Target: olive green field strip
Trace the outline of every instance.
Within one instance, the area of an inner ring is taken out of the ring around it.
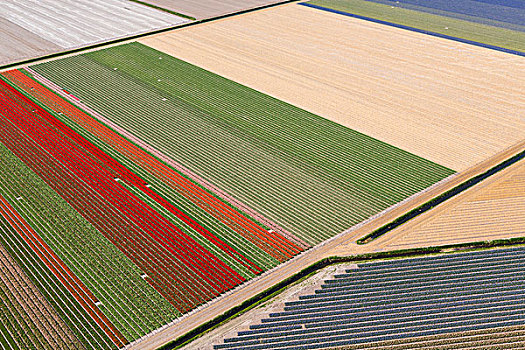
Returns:
[[[91,128],[76,123],[72,117],[71,110],[59,108],[55,105],[47,106],[41,105],[56,117],[88,140],[146,181],[156,192],[193,218],[207,227],[219,237],[230,245],[236,250],[242,252],[251,260],[266,270],[278,265],[279,260],[271,256],[244,237],[236,233],[232,228],[197,206],[189,199],[169,185],[169,181],[163,173],[153,173],[140,166],[129,157],[129,153],[122,152],[123,148],[119,148],[113,143],[113,147],[100,139],[100,135],[94,134],[93,130],[98,131],[98,128]],[[251,278],[256,275],[246,267],[226,254],[216,246],[200,235],[194,229],[137,189],[121,180],[121,184],[149,205],[183,229],[194,239],[230,265],[245,278]],[[27,85],[16,79],[13,71],[6,74],[10,79],[42,103],[50,100],[42,100],[43,95],[37,95],[39,83],[32,81],[33,86]],[[61,99],[61,97],[55,96],[55,98]]]
[[[128,341],[133,341],[177,319],[186,306],[172,305],[147,282],[148,275],[131,260],[100,231],[85,217],[70,204],[60,191],[46,183],[51,173],[72,193],[82,184],[82,180],[71,178],[64,180],[55,166],[30,168],[5,145],[0,142],[0,195],[8,199],[15,209],[73,272],[93,295],[96,305]],[[140,153],[138,147],[125,140],[85,113],[20,71],[11,71],[3,74],[3,79],[19,89],[20,93],[96,147],[139,176],[156,193],[169,201],[211,231],[234,249],[249,257],[262,271],[270,269],[297,253],[301,248],[288,255],[272,255],[272,249],[257,246],[258,242],[240,235],[231,222],[223,222],[199,206],[186,194],[178,191],[170,183],[174,178],[151,167],[140,167],[144,159],[153,160],[152,156]],[[227,254],[187,223],[141,191],[125,177],[114,177],[115,181],[151,208],[170,221],[247,280],[255,276],[257,272]],[[113,345],[89,337],[93,330],[81,328],[76,334],[87,348],[109,348]],[[116,209],[101,213],[100,221],[110,225],[109,217],[121,215]],[[84,203],[97,199],[88,195],[80,201]],[[6,136],[1,139],[11,145],[11,136]],[[274,252],[290,247],[280,247],[276,245]],[[21,145],[22,152],[30,152],[28,148]],[[260,231],[267,232],[268,228],[261,225]],[[68,326],[76,327],[74,318]],[[268,237],[276,237],[275,233],[268,232]],[[15,242],[12,249],[18,249]],[[203,301],[211,299],[212,294]]]
[[[54,308],[59,315],[69,327],[73,333],[86,348],[93,349],[107,349],[116,348],[110,340],[62,284],[58,278],[46,267],[44,263],[32,249],[31,247],[20,238],[14,228],[7,223],[3,217],[0,217],[0,242],[35,285]],[[37,329],[30,329],[31,332],[38,334]],[[26,335],[28,338],[36,335]]]
[[[513,30],[467,20],[433,14],[364,0],[313,0],[306,3],[366,17],[377,19],[383,21],[415,28],[454,37],[464,39],[517,51],[525,52],[525,24],[521,26],[516,25],[520,30]]]
[[[446,168],[226,79],[138,43],[133,43],[37,65],[32,68],[61,87],[104,116],[191,170],[247,204],[298,237],[313,245],[333,236],[378,212],[424,189],[455,172]]]

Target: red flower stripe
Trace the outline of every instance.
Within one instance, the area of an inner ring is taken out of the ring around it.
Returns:
[[[202,235],[208,239],[222,250],[256,274],[263,271],[261,268],[233,249],[195,221],[170,203],[147,187],[145,182],[142,179],[85,139],[73,130],[55,118],[50,115],[47,121],[73,140],[81,147],[94,157],[94,159],[113,171],[113,174],[132,185],[140,189],[154,200]],[[16,71],[12,73],[18,73],[17,77],[31,81],[32,80],[20,72]],[[39,84],[34,84],[36,85],[58,98],[59,97]],[[69,105],[70,109],[75,107]]]
[[[177,190],[205,210],[213,215],[265,251],[279,260],[283,261],[300,252],[302,248],[289,241],[276,232],[268,232],[221,201],[145,152],[141,149],[84,113],[55,94],[18,71],[11,71],[3,74],[15,81],[30,93],[45,101],[56,110],[66,114],[76,122],[90,131],[99,138],[162,179],[172,187]],[[122,178],[127,175],[121,174]]]
[[[3,110],[8,111],[2,134],[3,142],[36,171],[71,204],[97,227],[129,257],[148,273],[149,278],[158,290],[171,302],[186,310],[197,304],[242,282],[243,278],[205,250],[113,180],[111,174],[88,156],[54,126],[30,113],[14,103],[4,95],[2,101]],[[13,89],[10,93],[20,100],[19,104],[25,103],[39,115],[46,113],[37,106],[25,100]],[[59,182],[77,185],[76,191],[83,190],[83,194],[75,195],[65,190],[72,190]],[[50,153],[59,161],[51,168],[47,165],[47,173],[44,168]],[[179,260],[184,261],[181,269],[176,269],[177,263],[162,248],[168,249]],[[155,270],[164,267],[172,272],[159,277]],[[143,230],[129,224],[125,219],[119,218],[122,212]],[[100,210],[92,199],[97,198],[97,204],[101,202],[97,195],[107,198]],[[119,213],[111,223],[106,222],[110,212],[115,210]],[[115,224],[126,231],[135,231],[132,235],[128,236],[113,228]],[[153,237],[156,245],[145,242],[144,231],[150,234],[149,241]],[[72,173],[79,177],[71,182],[65,179]],[[101,209],[108,206],[109,202],[114,205],[107,211]],[[172,295],[173,290],[180,289],[182,293]],[[62,174],[51,174],[63,167]],[[4,83],[5,91],[10,87]],[[194,291],[194,286],[198,287],[198,292]],[[133,244],[129,249],[124,246]],[[176,300],[180,297],[186,300]],[[139,247],[136,242],[141,242]]]

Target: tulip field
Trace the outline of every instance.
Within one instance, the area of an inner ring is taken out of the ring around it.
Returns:
[[[3,319],[0,341],[3,348],[120,348],[180,318],[191,311],[386,208],[452,174],[453,171],[142,45],[137,43],[6,72],[0,78],[0,255],[0,291],[8,302],[0,314]],[[29,290],[12,286],[29,285]]]
[[[2,242],[42,293],[49,293],[55,310],[83,346],[90,348],[119,347],[175,319],[184,313],[301,252],[304,248],[240,212],[94,119],[18,70],[3,74],[6,79],[18,85],[19,91],[5,81],[0,81],[1,124],[0,157],[2,161],[0,190]],[[90,132],[89,140],[62,122],[59,116]]]

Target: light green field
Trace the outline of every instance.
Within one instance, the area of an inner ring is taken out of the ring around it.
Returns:
[[[307,3],[372,18],[438,33],[513,50],[525,52],[525,32],[517,31],[453,18],[426,13],[398,7],[394,7],[363,0],[314,0]]]
[[[159,294],[145,281],[141,278],[142,271],[77,212],[36,174],[2,144],[0,144],[0,161],[4,166],[0,168],[0,194],[7,199],[39,235],[101,302],[100,308],[115,326],[130,340],[136,339],[175,319],[180,313]],[[56,309],[60,311],[60,303],[51,302]],[[12,245],[24,244],[20,241]],[[5,235],[0,241],[8,239]],[[33,254],[30,249],[27,254]],[[19,195],[22,199],[16,200]]]

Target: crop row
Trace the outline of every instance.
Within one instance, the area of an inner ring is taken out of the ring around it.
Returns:
[[[64,323],[34,285],[30,281],[18,265],[13,260],[0,244],[0,293],[3,303],[0,307],[0,345],[3,349],[32,348],[50,349],[63,348],[79,348],[80,344]]]
[[[310,244],[316,244],[378,212],[452,173],[452,171],[332,122],[137,43],[133,43],[84,55],[38,65],[31,68],[69,91],[110,120],[134,134],[191,170],[204,177]],[[151,125],[163,125],[153,129]]]
[[[19,71],[12,71],[4,74],[8,78],[40,101],[47,104],[54,111],[67,123],[65,119],[69,119],[69,125],[75,124],[76,130],[80,133],[88,131],[92,137],[91,141],[101,148],[106,150],[110,145],[109,152],[116,153],[115,159],[125,157],[134,165],[133,170],[135,171],[142,169],[159,179],[177,194],[188,200],[194,205],[218,220],[234,232],[243,237],[274,258],[283,262],[303,249],[287,240],[276,232],[268,231],[189,180],[177,172],[99,122],[31,79]],[[141,181],[137,181],[136,176],[128,182],[149,196],[166,209],[180,218],[179,213],[173,211],[173,207],[161,198]],[[129,172],[125,173],[119,172],[118,176],[123,179],[130,178]],[[251,263],[250,268],[254,269],[255,274],[262,271]],[[236,238],[228,240],[228,244],[235,244]],[[245,264],[246,259],[240,261]],[[233,258],[238,258],[234,254]]]
[[[13,154],[0,144],[0,159],[5,166],[0,171],[0,191],[61,258],[103,303],[104,311],[111,320],[125,335],[129,339],[134,339],[147,333],[174,319],[179,313],[139,276],[143,273],[129,259],[72,208],[45,183]]]
[[[128,342],[124,336],[111,324],[107,318],[96,305],[98,301],[92,293],[86,287],[56,255],[41,238],[1,195],[0,198],[0,213],[3,217],[45,264],[48,268],[73,296],[82,307],[96,323],[108,336],[116,346],[120,348]]]
[[[27,244],[10,224],[5,219],[2,214],[0,217],[0,242],[9,254],[23,270],[33,283],[47,300],[54,308],[60,317],[64,321],[75,336],[86,348],[97,349],[103,349],[116,348],[113,342],[87,312],[58,278],[50,270],[33,249]],[[30,332],[35,333],[33,329]]]
[[[171,301],[175,307],[183,309],[204,301],[230,288],[243,280],[239,275],[205,251],[179,229],[142,202],[114,180],[115,174],[110,173],[107,168],[115,165],[107,155],[99,155],[91,144],[35,104],[28,100],[11,88],[13,97],[17,98],[17,105],[11,103],[11,112],[8,120],[18,128],[7,126],[4,143],[58,192],[80,213],[86,216],[90,215],[88,220],[109,237],[136,262],[146,254],[152,259],[163,258],[158,254],[151,252],[151,243],[147,246],[137,236],[144,240],[152,241],[161,246],[155,250],[166,253],[166,262],[171,260],[172,264],[167,272],[173,274],[166,276],[161,274],[158,267],[149,263],[148,276],[155,288]],[[107,221],[120,219],[120,231],[108,230],[106,223],[101,220],[105,213]],[[134,249],[128,244],[122,244],[124,239],[131,243],[130,238],[141,244],[141,249]],[[54,157],[55,162],[49,165],[39,146]],[[74,196],[71,190],[64,190],[66,185],[73,184],[79,195]],[[94,194],[99,194],[97,206],[94,200],[85,201],[86,197],[93,200]],[[133,221],[136,226],[123,223],[123,218]],[[177,293],[177,288],[183,288],[182,293]],[[41,172],[37,167],[48,168]],[[134,234],[122,234],[134,230]],[[114,211],[117,215],[107,216]],[[7,90],[11,87],[4,83]],[[20,130],[26,133],[21,135]],[[106,201],[101,200],[102,195]]]

